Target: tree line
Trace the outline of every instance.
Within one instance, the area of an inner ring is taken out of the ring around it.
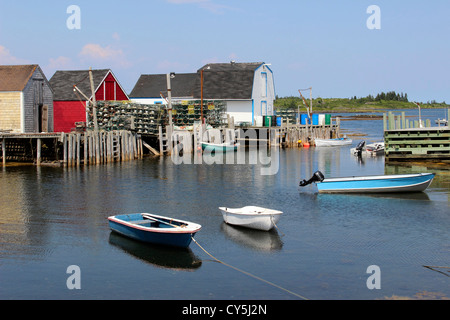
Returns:
[[[397,93],[394,91],[390,91],[385,93],[385,92],[378,93],[375,97],[369,94],[368,96],[360,98],[358,98],[355,96],[350,99],[352,100],[356,100],[356,101],[361,103],[368,102],[374,102],[383,100],[386,101],[396,101],[409,102],[408,99],[407,93]]]

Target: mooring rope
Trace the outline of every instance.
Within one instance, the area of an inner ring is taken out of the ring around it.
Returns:
[[[278,227],[273,219],[273,216],[271,216],[271,220],[273,224],[278,231],[282,233],[282,236],[286,236],[285,235]]]
[[[235,270],[254,278],[268,284],[284,291],[295,296],[304,300],[310,300],[305,297],[298,294],[282,287],[276,284],[257,276],[246,271],[240,269],[224,262],[218,259],[212,255],[207,251],[191,236],[192,240],[208,255],[213,259],[218,262]]]

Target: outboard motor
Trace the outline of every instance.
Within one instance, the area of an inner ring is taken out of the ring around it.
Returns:
[[[365,141],[364,140],[362,141],[357,145],[356,150],[357,156],[360,157],[362,156],[362,152],[365,145]]]
[[[316,171],[313,175],[308,181],[304,180],[302,180],[299,184],[299,186],[303,187],[308,185],[312,183],[318,182],[322,182],[324,180],[324,176],[320,171]]]

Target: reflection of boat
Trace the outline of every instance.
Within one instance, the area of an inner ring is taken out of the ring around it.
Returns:
[[[361,151],[361,155],[366,156],[374,156],[383,155],[385,151],[385,146],[384,142],[379,142],[370,144],[367,145],[362,147]],[[354,147],[356,148],[351,148],[350,152],[351,152],[352,155],[358,156],[358,147]]]
[[[207,152],[227,152],[236,151],[239,146],[239,143],[226,143],[216,144],[212,143],[202,142],[202,149]]]
[[[201,229],[200,225],[194,223],[147,213],[137,213],[133,214],[126,214],[108,217],[110,228],[114,231],[134,239],[146,242],[181,247],[188,247],[195,233]]]
[[[266,251],[273,251],[282,249],[283,243],[279,235],[275,229],[265,232],[258,230],[243,228],[223,223],[222,222],[221,229],[225,235],[235,242],[241,245],[255,250]]]
[[[127,253],[139,259],[152,264],[158,267],[168,268],[178,270],[190,271],[199,268],[203,262],[200,259],[196,257],[190,248],[180,248],[147,244],[125,237],[115,232],[111,232],[109,239],[109,242],[116,247],[121,249]]]
[[[242,208],[236,208],[218,207],[222,212],[223,218],[226,223],[239,226],[261,230],[267,231],[273,228],[280,218],[282,213],[281,211],[259,207],[253,206],[247,206]]]
[[[352,140],[345,137],[341,138],[329,139],[315,139],[315,143],[316,147],[326,147],[341,146],[350,145],[352,144]]]
[[[335,178],[324,178],[323,174],[318,170],[309,181],[303,180],[298,184],[302,187],[316,182],[319,193],[369,193],[402,192],[417,192],[424,191],[431,183],[435,175],[432,173],[406,174],[398,175],[387,175],[367,176]]]

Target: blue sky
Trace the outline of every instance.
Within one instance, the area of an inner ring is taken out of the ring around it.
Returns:
[[[257,0],[206,0],[94,1],[74,0],[10,1],[0,0],[0,64],[39,64],[49,80],[56,70],[67,70],[95,68],[111,68],[127,92],[131,91],[140,75],[173,72],[185,73],[194,72],[208,62],[254,62],[259,61],[270,63],[275,77],[276,94],[280,96],[298,96],[298,89],[313,87],[313,97],[358,97],[385,91],[406,92],[411,100],[426,102],[433,99],[450,103],[450,0],[417,1],[353,0],[281,0],[277,1]],[[365,11],[371,4],[380,7],[381,29],[368,30],[366,22],[371,15]],[[70,30],[65,22],[72,15],[67,13],[69,5],[77,5],[80,9],[81,29]]]

